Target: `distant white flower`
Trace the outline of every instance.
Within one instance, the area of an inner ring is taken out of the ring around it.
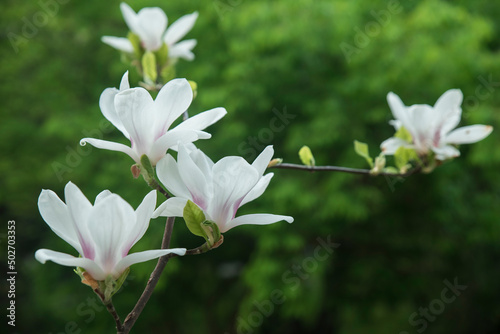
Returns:
[[[142,237],[147,229],[156,205],[156,191],[151,191],[135,211],[127,202],[117,195],[105,190],[97,196],[93,206],[77,186],[70,182],[65,186],[65,195],[66,205],[52,190],[42,190],[38,202],[39,209],[43,218],[52,230],[60,237],[68,243],[79,253],[80,257],[75,257],[71,255],[46,249],[39,249],[35,254],[36,259],[42,263],[49,260],[64,266],[79,267],[83,268],[91,275],[94,280],[101,281],[110,275],[116,280],[131,264],[143,262],[172,253],[184,256],[186,248],[148,250],[127,255],[132,246]]]
[[[398,148],[402,146],[415,149],[419,155],[426,155],[429,151],[433,151],[436,155],[436,160],[444,160],[459,156],[460,152],[452,145],[475,143],[483,139],[491,133],[493,129],[492,126],[484,125],[475,125],[463,127],[453,130],[459,123],[461,118],[461,105],[463,98],[462,92],[458,89],[451,89],[444,93],[437,101],[434,107],[423,104],[414,105],[407,107],[396,94],[390,92],[387,97],[388,102],[395,120],[390,122],[398,131],[402,125],[411,135],[412,141],[408,142],[400,138],[393,137],[386,140],[381,144],[381,149],[385,155],[393,155]]]
[[[207,139],[212,136],[208,133],[201,131],[221,118],[228,112],[223,108],[217,108],[206,111],[192,117],[181,123],[173,129],[169,129],[172,124],[191,104],[193,97],[192,89],[186,79],[174,79],[162,87],[154,101],[149,92],[143,88],[130,88],[128,81],[128,72],[126,72],[122,79],[119,90],[115,88],[108,88],[100,95],[100,107],[104,116],[131,141],[131,147],[118,143],[92,138],[83,138],[80,143],[84,145],[88,143],[98,148],[127,153],[138,164],[142,155],[147,155],[154,166],[166,153],[167,149],[176,149],[178,142],[187,143],[200,139]]]
[[[191,149],[180,144],[177,163],[169,154],[158,163],[157,172],[159,179],[168,190],[177,197],[170,198],[156,210],[154,216],[175,216],[182,217],[184,208],[189,199],[204,211],[206,218],[216,223],[222,233],[236,226],[247,224],[264,225],[284,220],[290,223],[294,220],[289,216],[266,214],[253,214],[235,217],[238,208],[262,195],[271,180],[273,173],[263,174],[273,155],[273,149],[270,145],[261,153],[251,165],[242,158],[234,156],[225,157],[214,164],[211,159],[193,145],[189,145]]]
[[[120,7],[125,21],[131,31],[138,36],[144,49],[152,52],[156,51],[162,47],[163,43],[167,43],[169,54],[169,58],[183,58],[187,60],[194,60],[194,55],[191,50],[196,46],[197,41],[192,39],[179,42],[193,27],[198,17],[197,12],[183,16],[175,22],[167,29],[167,17],[165,13],[161,8],[155,7],[141,9],[137,14],[127,3],[121,3]],[[126,38],[107,36],[103,36],[101,41],[119,50],[129,53],[133,53],[134,49],[132,43]]]

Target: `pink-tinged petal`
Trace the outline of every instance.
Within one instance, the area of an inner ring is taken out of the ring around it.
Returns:
[[[156,218],[160,216],[165,217],[183,217],[183,212],[187,202],[188,198],[173,197],[168,199],[159,206],[154,212],[152,218]]]
[[[260,155],[256,158],[252,164],[253,167],[258,171],[259,175],[263,175],[268,165],[274,154],[274,150],[272,145],[269,145],[262,151]]]
[[[409,147],[410,145],[409,143],[399,138],[393,137],[390,138],[381,143],[380,147],[384,155],[393,155],[399,147],[403,146],[405,147]]]
[[[252,201],[262,195],[268,186],[274,174],[273,173],[269,173],[267,174],[261,178],[255,186],[243,199],[240,205],[239,204],[240,207],[247,203]]]
[[[104,280],[106,276],[99,266],[93,261],[89,259],[85,258],[78,258],[67,254],[46,249],[40,249],[36,251],[35,256],[36,259],[43,264],[47,261],[51,261],[60,265],[74,267],[80,267],[85,269],[96,280]]]
[[[103,36],[101,39],[102,42],[118,50],[128,53],[133,53],[134,51],[133,45],[131,43],[127,38],[108,36]]]
[[[114,270],[113,277],[119,277],[122,272],[127,268],[134,264],[144,262],[163,256],[170,254],[176,254],[182,257],[186,252],[186,248],[176,248],[172,249],[150,250],[130,254],[123,258],[116,266]]]
[[[152,130],[155,120],[153,99],[147,90],[139,87],[126,90],[117,94],[114,100],[116,112],[124,127],[130,135],[132,146],[139,156],[147,154],[154,140]]]
[[[179,172],[178,167],[176,162],[172,156],[168,154],[163,158],[159,161],[156,167],[158,177],[160,181],[166,188],[169,191],[175,196],[187,198],[191,198],[188,190],[182,181]]]
[[[79,239],[73,223],[72,218],[67,207],[52,190],[42,190],[38,200],[38,205],[40,213],[42,217],[54,233],[73,247],[78,253],[83,254],[82,248],[79,242]]]
[[[194,13],[183,16],[173,23],[167,30],[165,34],[164,39],[165,43],[170,46],[176,43],[186,35],[193,27],[198,17],[198,12],[194,12]]]
[[[175,129],[184,129],[199,130],[203,130],[207,127],[215,123],[227,114],[226,108],[214,108],[191,117],[179,124]]]
[[[200,139],[210,138],[210,135],[204,132],[191,130],[180,130],[174,129],[169,131],[161,137],[155,141],[148,155],[153,166],[155,166],[159,160],[165,156],[167,150],[170,148],[174,149],[178,144],[179,142],[183,143],[190,142]]]
[[[401,122],[404,127],[409,131],[412,132],[412,125],[409,117],[407,108],[399,97],[399,96],[390,91],[387,96],[387,100],[392,113],[395,119]]]
[[[454,147],[449,145],[444,145],[446,146],[436,147],[431,148],[436,155],[436,159],[439,160],[446,160],[452,158],[454,158],[460,156],[460,152]]]
[[[65,198],[67,207],[72,219],[71,221],[74,223],[74,228],[83,252],[81,255],[85,257],[93,260],[95,255],[95,246],[90,236],[88,224],[89,217],[93,209],[92,205],[78,187],[71,182],[68,182],[65,187]]]
[[[193,161],[200,169],[205,176],[208,183],[212,183],[212,172],[214,164],[212,160],[205,154],[201,150],[196,148],[193,143],[189,143],[184,145]]]
[[[487,137],[492,131],[494,127],[487,125],[473,125],[459,128],[451,132],[445,137],[444,142],[451,144],[468,144],[477,142]]]
[[[192,49],[196,46],[197,42],[195,39],[189,39],[191,40],[186,40],[178,43],[170,47],[169,52],[169,58],[181,58],[190,61],[194,60],[195,56],[192,51]]]
[[[437,128],[435,125],[434,109],[428,105],[421,104],[419,105],[413,105],[408,108],[409,120],[412,128],[407,128],[405,123],[403,121],[403,124],[411,134],[417,151],[421,153],[427,152],[436,140],[435,135]],[[436,141],[439,142],[439,137]]]
[[[101,111],[105,118],[113,124],[116,128],[122,132],[127,139],[131,139],[127,131],[124,127],[117,113],[116,113],[114,101],[115,97],[120,91],[115,88],[108,88],[103,91],[100,97],[99,104]]]
[[[149,223],[156,206],[157,195],[155,190],[151,190],[145,197],[141,203],[135,211],[137,220],[128,219],[123,222],[124,229],[126,227],[124,237],[126,241],[123,242],[122,255],[123,257],[128,253],[130,249],[137,241],[141,239],[148,228],[149,227]]]
[[[127,4],[122,2],[120,5],[120,8],[124,19],[127,25],[131,31],[137,34],[137,30],[138,22],[137,15],[133,9]]]
[[[98,139],[90,138],[82,138],[79,144],[83,146],[87,143],[97,148],[109,150],[114,151],[122,152],[130,156],[135,162],[139,163],[140,159],[136,153],[133,149],[125,145],[117,143]]]
[[[234,227],[241,225],[266,225],[278,222],[283,220],[291,224],[294,220],[293,217],[280,215],[266,214],[249,214],[251,215],[246,215],[238,217],[229,222],[227,225],[220,229],[221,233],[223,233]]]
[[[187,110],[191,103],[193,98],[193,93],[191,87],[186,79],[175,79],[170,81],[161,88],[155,101],[155,117],[156,125],[155,134],[157,138],[165,133],[176,119]]]
[[[242,157],[224,157],[213,166],[213,197],[207,212],[212,220],[219,224],[223,225],[233,219],[243,199],[257,183],[261,177],[255,168],[247,163]]]
[[[200,168],[195,164],[187,150],[182,145],[179,147],[178,160],[178,169],[180,177],[188,190],[194,203],[201,207],[202,209],[206,209],[208,205],[208,200],[211,194],[207,186],[208,185],[208,181]]]
[[[163,44],[162,37],[164,33],[167,26],[167,19],[166,15],[163,10],[157,7],[148,7],[140,10],[137,14],[137,27],[136,25],[137,33],[144,45],[144,49],[151,51],[155,51],[159,49]]]
[[[94,260],[103,270],[105,274],[112,274],[115,266],[121,259],[124,256],[122,252],[126,242],[128,242],[126,233],[129,231],[125,226],[135,223],[137,221],[135,212],[129,204],[119,196],[115,194],[111,194],[98,203],[92,211],[88,219],[89,229],[91,237],[95,245],[95,256]]]

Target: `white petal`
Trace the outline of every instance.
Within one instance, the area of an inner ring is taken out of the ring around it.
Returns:
[[[133,45],[131,43],[127,38],[108,36],[103,36],[101,39],[102,42],[118,50],[129,53],[133,53],[134,51]]]
[[[407,108],[399,97],[399,96],[390,91],[387,96],[387,100],[394,118],[402,123],[402,124],[408,131],[412,132],[412,125],[409,117]]]
[[[137,15],[133,9],[127,4],[122,2],[120,5],[120,8],[125,21],[127,25],[131,31],[137,34],[137,28],[138,22]]]
[[[162,9],[157,7],[147,7],[140,10],[137,14],[137,27],[136,25],[137,33],[144,44],[145,49],[151,51],[155,51],[159,49],[163,44],[162,37],[164,33],[167,26],[167,19],[166,15]]]
[[[197,42],[195,39],[189,39],[191,40],[186,40],[178,43],[170,47],[169,52],[169,58],[182,58],[186,60],[191,61],[195,58],[195,56],[192,52],[192,49],[196,46]]]
[[[460,106],[461,106],[463,98],[463,93],[458,89],[450,89],[443,94],[437,101],[434,106],[437,126],[441,131],[441,135],[444,135],[453,129],[459,124],[462,110]]]
[[[261,177],[265,171],[266,170],[269,163],[273,156],[274,152],[273,146],[269,145],[262,151],[260,155],[256,158],[252,164],[252,165],[258,172]]]
[[[444,142],[452,144],[466,144],[478,142],[486,137],[492,132],[493,128],[492,126],[484,125],[473,125],[459,128],[451,132],[445,137]]]
[[[173,253],[182,256],[186,253],[186,248],[175,248],[173,249],[153,250],[149,250],[130,254],[125,257],[116,265],[113,276],[118,277],[124,270],[132,265],[137,263],[144,262],[166,255]]]
[[[176,43],[186,35],[193,27],[198,17],[198,12],[194,12],[194,13],[183,16],[173,23],[167,30],[164,37],[164,41],[170,46]]]
[[[247,203],[252,201],[262,195],[268,186],[274,174],[273,173],[269,173],[267,174],[261,178],[252,190],[245,196],[240,205],[240,207]]]
[[[129,77],[129,73],[127,70],[122,77],[120,84],[119,90],[122,91],[128,89],[130,89]]]
[[[70,213],[79,242],[82,248],[82,252],[81,255],[87,258],[93,259],[95,252],[94,244],[89,233],[88,222],[88,218],[93,208],[92,204],[90,202],[76,185],[69,181],[64,188],[66,204]]]
[[[249,224],[252,225],[266,225],[278,222],[283,220],[291,224],[294,220],[293,217],[280,215],[266,214],[249,214],[251,215],[246,215],[238,217],[229,222],[225,227],[221,228],[221,234],[236,226]]]
[[[118,143],[98,139],[90,138],[84,138],[80,140],[80,145],[84,146],[88,143],[97,148],[109,150],[114,151],[122,152],[130,156],[135,162],[139,163],[140,159],[134,150],[128,146]]]
[[[165,156],[167,150],[174,147],[180,142],[182,143],[195,141],[195,140],[208,138],[211,136],[205,132],[190,130],[180,130],[174,129],[169,131],[161,137],[155,141],[148,155],[153,166],[155,166],[157,162]]]
[[[243,199],[257,183],[261,177],[255,168],[247,163],[242,157],[224,157],[213,166],[213,173],[214,195],[207,211],[211,219],[220,224],[224,224],[233,219]]]
[[[408,108],[409,120],[411,124],[411,128],[407,130],[411,133],[416,150],[422,153],[427,152],[430,147],[433,146],[436,140],[435,135],[438,131],[436,124],[435,112],[429,105],[421,104],[419,105],[413,105]],[[407,126],[403,123],[405,127]]]
[[[95,245],[95,256],[94,260],[103,270],[107,274],[112,274],[115,266],[127,253],[124,251],[125,243],[129,241],[126,239],[128,230],[125,226],[133,224],[137,221],[135,212],[129,204],[119,196],[115,194],[111,194],[98,203],[92,211],[88,219],[90,234]]]
[[[103,91],[100,97],[99,104],[101,111],[105,118],[113,124],[116,128],[122,132],[127,139],[131,139],[127,131],[124,127],[116,111],[114,101],[115,97],[120,91],[115,88],[108,88]]]
[[[95,205],[99,202],[103,200],[103,199],[112,194],[109,190],[103,190],[103,191],[99,193],[96,197],[94,204]]]
[[[191,87],[186,79],[175,79],[170,81],[162,87],[158,94],[154,103],[155,105],[155,118],[157,127],[155,130],[155,136],[158,137],[166,133],[166,132],[177,118],[187,110],[191,103],[193,98],[193,93]]]
[[[85,269],[96,280],[104,280],[106,276],[104,273],[95,262],[89,259],[85,258],[78,258],[67,254],[46,249],[40,249],[36,251],[35,256],[36,259],[43,264],[47,261],[51,261],[60,265],[74,267],[80,267]]]
[[[215,123],[227,114],[226,108],[214,108],[191,117],[179,124],[175,129],[186,129],[199,130],[203,130],[207,127]]]
[[[436,155],[436,159],[439,160],[444,160],[457,157],[460,156],[460,152],[454,147],[449,145],[444,145],[446,146],[436,147],[431,148]]]
[[[159,161],[156,168],[158,177],[162,184],[175,196],[187,198],[191,198],[188,190],[182,181],[179,172],[177,164],[173,157],[168,154]]]
[[[82,249],[79,242],[72,218],[67,207],[52,190],[42,190],[38,200],[38,205],[41,216],[53,231],[62,239],[68,243],[78,251],[78,253],[82,254]]]
[[[160,216],[165,217],[183,217],[183,212],[187,202],[188,198],[173,197],[168,199],[164,202],[157,208],[153,214],[153,218],[156,218]]]
[[[178,160],[178,167],[179,173],[183,182],[191,195],[192,201],[203,209],[207,209],[209,199],[211,194],[207,186],[209,184],[205,175],[192,159],[190,155],[182,145],[179,147]]]
[[[132,146],[138,155],[147,154],[153,142],[154,136],[152,131],[152,127],[155,121],[153,100],[148,91],[143,88],[138,87],[123,91],[116,95],[114,100],[116,112],[130,136]]]
[[[123,222],[123,227],[126,228],[124,235],[125,241],[123,242],[122,255],[128,254],[130,249],[137,241],[141,239],[148,228],[153,212],[155,211],[157,195],[155,190],[151,190],[145,197],[141,203],[135,211],[136,215],[136,221],[128,219]]]
[[[393,155],[399,147],[403,146],[407,147],[411,145],[407,142],[399,138],[393,137],[390,138],[381,143],[380,147],[384,155]]]

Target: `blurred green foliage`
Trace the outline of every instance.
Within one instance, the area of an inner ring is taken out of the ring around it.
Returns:
[[[170,23],[186,13],[201,12],[195,28],[186,37],[198,39],[195,62],[179,61],[177,75],[198,82],[198,96],[190,109],[191,115],[218,106],[226,107],[229,115],[209,129],[214,138],[196,144],[215,160],[227,155],[240,155],[251,161],[269,143],[284,161],[299,163],[298,150],[307,144],[314,153],[317,165],[330,164],[363,168],[365,162],[354,154],[353,139],[367,142],[375,156],[380,142],[393,134],[385,95],[392,90],[408,104],[433,103],[446,89],[461,88],[465,96],[462,125],[491,124],[497,128],[484,142],[460,148],[463,156],[427,175],[416,175],[405,179],[278,170],[264,196],[242,208],[238,214],[264,212],[292,215],[296,220],[291,226],[283,222],[268,226],[241,226],[227,233],[222,247],[203,255],[171,260],[148,306],[134,328],[133,333],[350,333],[415,333],[425,327],[425,333],[498,333],[500,329],[500,265],[500,177],[499,124],[500,48],[500,2],[478,1],[283,0],[137,1],[128,2],[136,10],[148,6],[160,6],[166,11]],[[17,333],[113,333],[113,321],[70,268],[36,262],[32,254],[40,247],[75,253],[48,228],[37,211],[37,197],[42,188],[55,190],[61,196],[66,181],[74,181],[90,199],[104,189],[111,189],[136,206],[149,189],[142,180],[130,177],[131,159],[123,154],[78,146],[79,139],[89,135],[126,143],[122,135],[103,120],[98,103],[102,89],[117,86],[128,65],[121,62],[117,51],[100,42],[101,35],[126,36],[127,29],[119,10],[119,1],[80,1],[44,0],[37,2],[5,0],[1,13],[0,83],[1,111],[0,209],[3,223],[15,218],[17,231]],[[154,261],[133,266],[125,288],[113,298],[122,318],[131,310],[155,265]],[[468,288],[434,317],[419,316],[420,308],[438,307],[446,280],[453,282],[455,278]],[[164,220],[156,219],[134,250],[160,246]],[[193,248],[200,243],[179,219],[171,246]],[[317,248],[328,240],[340,244],[332,253]],[[131,71],[131,83],[136,86],[140,76]],[[5,233],[3,229],[1,254],[5,254]]]

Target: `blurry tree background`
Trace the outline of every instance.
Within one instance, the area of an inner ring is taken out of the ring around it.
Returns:
[[[189,111],[193,114],[223,105],[229,114],[210,129],[212,140],[196,142],[214,161],[228,155],[241,155],[251,162],[266,145],[274,145],[276,156],[299,164],[297,153],[302,145],[310,146],[318,163],[364,168],[365,164],[353,151],[353,139],[369,142],[372,155],[379,154],[378,144],[393,134],[386,94],[393,90],[406,104],[433,103],[449,88],[461,88],[464,94],[462,125],[491,124],[497,129],[481,143],[461,147],[462,156],[427,175],[416,175],[406,179],[277,170],[265,195],[241,209],[239,214],[265,212],[294,216],[294,224],[279,223],[269,226],[242,226],[226,233],[224,245],[208,254],[174,259],[169,264],[151,300],[132,331],[136,333],[222,334],[227,333],[375,333],[500,333],[500,181],[499,172],[500,86],[500,2],[488,1],[273,0],[233,0],[135,1],[128,2],[136,11],[145,6],[159,6],[167,13],[170,24],[184,14],[199,11],[200,17],[187,38],[197,38],[195,62],[178,62],[177,75],[198,82],[199,92]],[[136,87],[140,78],[134,70],[120,60],[119,53],[99,40],[102,35],[127,36],[118,1],[4,1],[0,13],[1,31],[0,66],[1,88],[0,195],[2,264],[6,262],[6,221],[16,219],[17,239],[17,333],[113,333],[114,323],[89,288],[81,284],[71,268],[36,262],[33,253],[40,248],[76,253],[47,227],[36,208],[40,189],[52,189],[62,197],[64,185],[71,179],[91,199],[105,188],[117,193],[136,207],[149,189],[142,179],[133,180],[129,169],[133,161],[125,154],[79,146],[79,140],[87,135],[126,143],[121,133],[105,122],[98,105],[100,93],[107,87],[116,87],[126,69],[131,69],[131,84]],[[133,265],[126,287],[113,298],[123,320],[138,298],[156,262]],[[178,220],[171,246],[193,248],[202,243]],[[159,246],[165,219],[156,219],[135,250]],[[450,303],[441,300],[447,282],[468,286]],[[317,248],[328,241],[340,244],[331,254]],[[8,293],[3,279],[2,297]]]

